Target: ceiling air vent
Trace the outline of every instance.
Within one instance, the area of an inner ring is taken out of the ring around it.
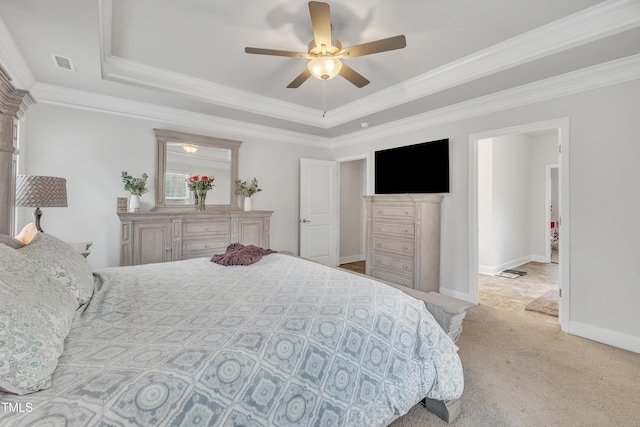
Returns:
[[[75,71],[75,67],[74,67],[72,59],[70,58],[54,54],[51,54],[53,60],[56,67],[59,68],[71,71]]]

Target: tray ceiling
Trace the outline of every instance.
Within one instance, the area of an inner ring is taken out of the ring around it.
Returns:
[[[286,0],[272,1],[240,0],[232,2],[193,0],[59,0],[0,0],[3,40],[0,50],[0,61],[21,88],[30,90],[38,102],[53,102],[133,114],[146,110],[157,115],[174,111],[194,121],[241,122],[253,127],[304,136],[313,142],[331,142],[361,132],[465,106],[470,108],[480,100],[517,97],[574,85],[578,91],[589,87],[583,80],[598,82],[601,74],[624,73],[623,79],[637,78],[640,49],[640,2],[627,0],[534,0],[428,0],[380,1],[349,0],[331,3],[332,34],[346,46],[403,34],[407,37],[407,48],[348,60],[347,64],[372,81],[361,90],[340,78],[324,82],[311,78],[298,89],[287,89],[287,84],[305,68],[307,60],[244,54],[244,47],[251,46],[304,52],[313,36],[307,2]],[[53,56],[71,59],[74,71],[57,68]],[[362,122],[371,124],[363,131]]]

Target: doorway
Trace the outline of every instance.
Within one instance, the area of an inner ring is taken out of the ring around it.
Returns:
[[[363,196],[367,195],[367,167],[368,155],[337,159],[340,172],[340,184],[339,188],[340,198],[340,242],[339,246],[340,256],[340,266],[357,272],[364,273],[364,266],[366,243],[366,210]]]
[[[557,204],[554,210],[558,217],[557,225],[559,234],[564,238],[558,240],[558,263],[549,271],[531,271],[530,279],[537,274],[552,275],[555,267],[558,286],[562,296],[559,303],[559,321],[563,330],[567,331],[569,315],[569,292],[568,267],[561,261],[567,259],[568,235],[561,230],[567,230],[568,210],[567,198],[562,196],[568,194],[568,119],[564,118],[475,134],[470,136],[469,215],[469,244],[470,297],[480,303],[480,273],[495,275],[506,270],[519,270],[520,266],[535,267],[546,267],[551,260],[552,251],[550,237],[551,207],[547,199],[553,197],[547,193],[551,183],[551,171],[555,166],[557,174]],[[540,152],[540,146],[528,151],[526,142],[540,138],[549,133],[555,133],[557,142],[555,157],[544,159]],[[503,143],[522,143],[519,152],[514,145],[508,146],[517,156],[509,160],[508,155],[496,144],[497,153],[487,153],[482,144],[489,140],[498,140]],[[492,178],[498,182],[494,191],[498,192],[494,200],[481,191]],[[488,157],[503,163],[482,169],[482,164]],[[493,240],[482,239],[484,235],[497,231],[498,237]],[[529,175],[535,175],[530,184],[525,183],[524,178]],[[517,278],[499,278],[505,282],[521,280]],[[481,215],[488,210],[493,213],[489,217]],[[492,257],[486,258],[487,247]],[[536,170],[527,171],[528,165]]]

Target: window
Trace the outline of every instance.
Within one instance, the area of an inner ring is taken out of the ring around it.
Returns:
[[[189,193],[186,180],[190,177],[188,174],[168,172],[165,175],[165,193],[167,201],[188,203],[189,199]]]

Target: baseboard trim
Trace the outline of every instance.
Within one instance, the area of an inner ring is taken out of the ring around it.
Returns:
[[[491,266],[479,265],[479,273],[487,275],[494,275],[498,273],[507,269],[512,269],[516,267],[526,263],[532,261],[533,255],[529,255],[527,256],[505,262],[495,266]]]
[[[568,333],[578,336],[630,351],[637,353],[640,353],[640,337],[634,336],[603,328],[575,321],[570,321]]]

